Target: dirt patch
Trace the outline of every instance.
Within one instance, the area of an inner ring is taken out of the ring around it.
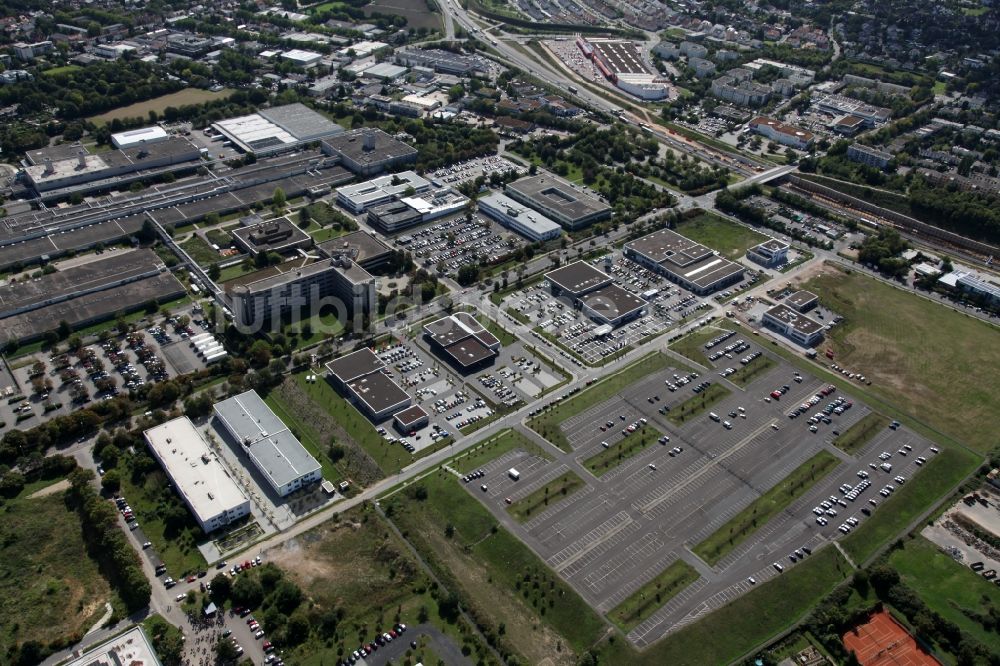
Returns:
[[[43,497],[64,491],[70,488],[70,483],[68,479],[63,479],[49,486],[40,489],[29,495],[29,499],[34,499]]]

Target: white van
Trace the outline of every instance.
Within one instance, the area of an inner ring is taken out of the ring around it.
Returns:
[[[720,422],[722,420],[721,419],[718,415],[713,412],[712,411],[709,415],[710,419],[716,422]]]

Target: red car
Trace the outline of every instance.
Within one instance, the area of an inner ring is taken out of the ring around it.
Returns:
[[[265,640],[262,647],[265,652],[273,649],[273,644],[269,641]]]
[[[193,583],[198,578],[194,575],[191,575],[186,579],[188,583]]]

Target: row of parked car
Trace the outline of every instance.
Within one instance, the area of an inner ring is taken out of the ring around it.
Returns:
[[[345,661],[340,662],[339,666],[349,666],[377,651],[381,647],[401,637],[408,627],[402,623],[398,623],[392,630],[377,634],[375,638],[368,643],[361,646],[350,654]],[[415,642],[411,644],[415,648]]]

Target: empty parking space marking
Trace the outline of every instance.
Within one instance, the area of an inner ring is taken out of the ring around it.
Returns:
[[[619,512],[564,549],[550,557],[546,562],[556,570],[560,572],[598,546],[605,540],[613,536],[634,522],[632,518],[625,512]]]

